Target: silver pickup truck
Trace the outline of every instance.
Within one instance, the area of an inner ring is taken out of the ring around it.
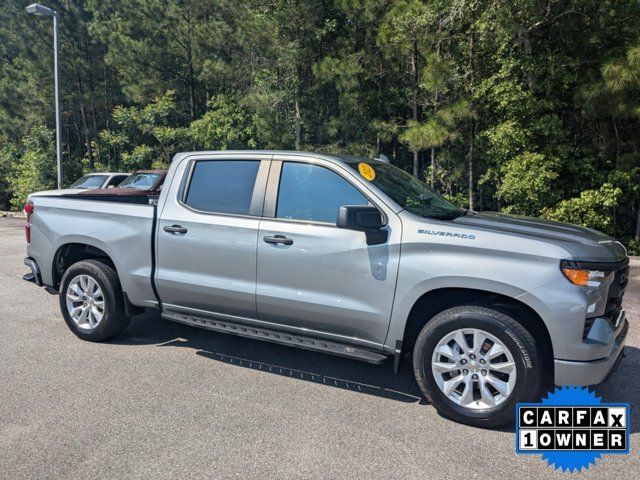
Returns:
[[[513,421],[515,402],[534,401],[555,383],[590,385],[602,382],[621,360],[628,326],[621,304],[629,270],[625,247],[606,235],[586,228],[502,214],[469,212],[453,205],[412,176],[385,162],[349,156],[277,151],[187,152],[175,156],[156,206],[137,198],[103,199],[32,194],[26,206],[29,273],[24,278],[59,296],[61,311],[68,326],[81,340],[102,341],[123,332],[131,316],[146,308],[158,309],[165,319],[207,329],[333,354],[376,364],[392,358],[396,372],[403,358],[410,357],[418,387],[441,413],[460,422],[481,426],[499,426]]]

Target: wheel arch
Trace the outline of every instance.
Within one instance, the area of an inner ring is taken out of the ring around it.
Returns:
[[[53,286],[56,290],[60,287],[60,283],[65,272],[71,265],[81,260],[94,259],[99,259],[103,261],[115,270],[117,275],[117,268],[110,255],[103,249],[95,245],[88,243],[75,241],[62,244],[57,249],[53,257],[52,266],[52,278]]]
[[[436,314],[453,307],[466,305],[487,307],[509,315],[524,326],[533,335],[540,350],[545,376],[545,382],[553,381],[554,375],[554,360],[552,344],[550,334],[541,316],[530,306],[514,297],[490,291],[468,288],[456,288],[446,287],[429,291],[420,296],[414,303],[409,313],[405,326],[402,341],[402,355],[412,352],[417,336],[422,329]]]

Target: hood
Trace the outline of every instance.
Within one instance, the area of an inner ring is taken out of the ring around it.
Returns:
[[[561,246],[573,254],[575,260],[599,262],[617,262],[623,260],[626,256],[626,250],[621,244],[611,237],[599,231],[566,223],[498,213],[488,212],[478,213],[473,212],[457,218],[452,223],[486,229],[493,231],[536,238],[552,242]]]

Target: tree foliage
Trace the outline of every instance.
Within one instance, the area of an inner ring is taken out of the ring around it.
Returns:
[[[13,194],[11,205],[17,209],[22,207],[29,193],[48,189],[55,184],[56,175],[55,164],[56,158],[55,153],[54,132],[44,127],[35,125],[23,138],[19,147],[13,149],[7,148],[2,152],[3,156],[8,155],[16,163],[9,177]]]
[[[640,45],[636,28],[640,21],[640,3],[609,0],[281,0],[236,2],[229,0],[50,0],[49,5],[60,13],[64,161],[67,184],[88,170],[127,170],[166,165],[179,150],[245,148],[307,149],[369,155],[386,154],[393,163],[423,178],[455,201],[478,210],[500,210],[581,223],[620,237],[629,245],[640,245],[640,195],[637,170],[640,166]],[[18,208],[29,190],[54,187],[55,173],[50,131],[54,127],[51,22],[26,14],[22,2],[2,2],[0,12],[0,208]]]

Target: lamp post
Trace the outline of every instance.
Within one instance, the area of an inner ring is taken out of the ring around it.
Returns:
[[[62,155],[61,126],[60,99],[59,88],[59,43],[58,20],[57,12],[39,4],[35,3],[26,7],[27,13],[42,16],[49,16],[53,17],[54,42],[54,70],[55,92],[56,135],[56,149],[57,171],[57,188],[62,190],[63,186]]]

